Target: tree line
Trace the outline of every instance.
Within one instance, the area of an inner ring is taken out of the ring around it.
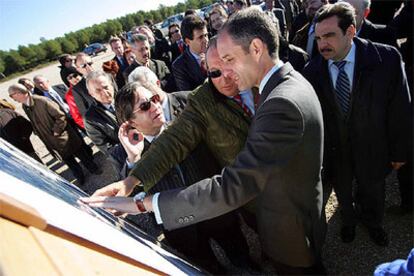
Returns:
[[[148,12],[139,11],[135,13],[131,13],[119,18],[111,19],[99,24],[95,24],[89,27],[73,32],[68,33],[63,36],[48,40],[44,39],[38,44],[21,45],[16,49],[5,51],[0,50],[0,73],[7,75],[17,72],[33,68],[41,64],[57,59],[60,54],[67,53],[72,54],[83,50],[85,46],[95,42],[106,43],[111,37],[119,34],[125,31],[129,31],[132,27],[143,24],[145,19],[149,19],[154,22],[159,22],[172,15],[184,12],[188,9],[197,9],[213,3],[213,0],[187,0],[183,3],[179,3],[174,6],[170,6],[160,5],[157,10],[152,10]]]

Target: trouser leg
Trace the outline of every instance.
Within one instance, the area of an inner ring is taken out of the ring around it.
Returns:
[[[76,179],[78,179],[83,185],[84,179],[84,174],[82,169],[80,165],[76,161],[74,156],[69,156],[71,157],[64,158],[63,160],[68,166],[71,170]]]
[[[409,210],[413,210],[413,168],[412,157],[407,163],[398,170],[399,189],[401,198],[401,208]]]
[[[360,218],[362,223],[369,227],[381,227],[382,225],[384,215],[385,195],[385,179],[374,181],[366,179],[357,179],[356,202],[359,208],[360,214]]]

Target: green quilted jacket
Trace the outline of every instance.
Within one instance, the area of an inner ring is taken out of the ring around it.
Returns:
[[[174,165],[179,163],[186,158],[199,143],[205,143],[222,167],[226,166],[232,163],[237,155],[244,146],[251,120],[235,102],[219,93],[207,80],[205,83],[194,90],[188,97],[187,105],[184,110],[180,115],[154,142],[149,149],[135,165],[129,174],[138,178],[144,186],[144,190],[147,191],[157,183]]]

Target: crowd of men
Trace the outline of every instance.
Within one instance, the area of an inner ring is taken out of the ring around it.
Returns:
[[[240,229],[239,215],[259,234],[264,256],[280,274],[326,274],[321,255],[326,232],[325,204],[333,188],[338,199],[342,224],[339,235],[344,243],[353,243],[358,223],[366,227],[372,241],[379,246],[388,246],[388,235],[383,226],[385,195],[385,177],[393,170],[397,171],[401,197],[400,213],[412,213],[413,204],[412,157],[412,17],[413,1],[393,1],[393,7],[386,2],[365,0],[299,0],[266,0],[264,10],[243,0],[216,3],[204,19],[190,9],[181,24],[170,24],[167,38],[149,22],[133,28],[131,37],[115,36],[108,42],[115,56],[96,69],[91,58],[84,53],[62,55],[59,59],[63,84],[53,86],[45,76],[37,75],[32,79],[22,78],[8,89],[10,98],[21,104],[31,124],[5,104],[1,106],[1,135],[40,162],[28,138],[33,130],[52,154],[66,163],[82,188],[85,176],[75,157],[94,175],[102,172],[83,139],[86,134],[112,164],[119,180],[95,192],[91,198],[82,198],[83,203],[128,214],[132,221],[137,216],[146,217],[145,223],[162,230],[167,243],[190,260],[213,274],[225,274],[226,270],[211,252],[210,238],[216,240],[234,265],[260,272],[261,267],[250,258],[247,243]]]

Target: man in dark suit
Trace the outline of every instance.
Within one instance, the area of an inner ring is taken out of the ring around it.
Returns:
[[[373,23],[369,20],[367,18],[370,13],[371,0],[340,0],[340,2],[347,2],[353,6],[355,10],[356,16],[356,36],[365,39],[380,43],[391,45],[395,47],[399,47],[398,46],[396,39],[395,31],[390,28],[387,28],[387,26]]]
[[[119,142],[118,136],[119,126],[116,117],[114,105],[114,97],[116,90],[111,76],[102,71],[93,71],[86,76],[86,82],[89,93],[94,100],[93,102],[85,114],[84,119],[85,128],[88,136],[99,149],[103,153],[108,157],[109,157],[117,172],[120,172],[122,165],[124,162],[126,154]]]
[[[167,92],[171,92],[175,91],[175,85],[174,80],[167,66],[163,61],[159,60],[151,59],[150,46],[148,38],[142,34],[137,34],[132,37],[131,45],[134,52],[136,56],[136,60],[129,66],[125,70],[123,73],[126,82],[129,82],[128,77],[133,70],[139,66],[143,66],[147,67],[156,74],[161,83],[161,87]]]
[[[291,43],[301,48],[308,53],[309,57],[312,58],[316,55],[318,55],[315,38],[315,24],[313,20],[316,13],[320,8],[328,3],[328,0],[304,0],[303,4],[306,16],[308,21],[299,29],[297,31],[291,39]]]
[[[311,61],[304,70],[304,75],[312,84],[318,95],[323,110],[325,129],[325,153],[324,166],[327,181],[333,185],[338,199],[342,217],[341,239],[346,243],[354,240],[357,221],[356,211],[358,211],[362,222],[367,226],[371,239],[377,244],[385,247],[388,243],[388,237],[382,226],[385,196],[384,192],[385,178],[392,168],[398,170],[407,160],[410,147],[410,138],[411,128],[409,91],[400,55],[395,48],[381,44],[374,43],[355,37],[356,30],[355,13],[353,7],[347,3],[341,2],[333,5],[328,5],[317,14],[316,23],[316,38],[321,56]],[[352,191],[352,183],[355,177],[357,183],[355,209]]]
[[[169,36],[171,41],[171,45],[170,47],[172,55],[171,63],[172,62],[173,63],[184,51],[186,47],[182,37],[180,28],[178,24],[174,23],[169,26]]]
[[[178,90],[183,91],[192,90],[204,82],[207,76],[207,72],[205,64],[205,54],[208,42],[208,34],[206,24],[202,19],[195,15],[191,15],[184,18],[181,24],[181,31],[183,39],[187,46],[185,50],[172,64],[172,70]]]
[[[94,71],[93,64],[91,57],[86,54],[82,52],[76,55],[75,62],[76,70],[83,75],[83,79],[77,83],[73,88],[73,96],[75,100],[76,104],[81,115],[84,119],[85,114],[88,109],[92,104],[94,100],[89,94],[86,85],[85,76],[90,72]]]
[[[124,56],[124,48],[121,39],[117,37],[114,37],[110,39],[109,43],[113,52],[115,53],[115,55],[113,59],[118,65],[118,71],[115,77],[116,82],[119,90],[120,89],[125,85],[125,80],[123,76],[123,73],[125,69],[129,66],[127,61]]]
[[[287,63],[286,65],[278,59],[278,31],[268,16],[252,7],[238,12],[231,17],[219,34],[218,49],[225,66],[224,74],[234,79],[240,90],[259,85],[260,100],[256,114],[253,118],[245,146],[232,164],[224,169],[221,174],[197,183],[183,190],[166,191],[140,200],[118,197],[100,197],[83,200],[95,206],[118,209],[125,212],[138,212],[154,211],[158,222],[162,222],[165,228],[173,229],[185,226],[223,214],[241,206],[256,197],[258,227],[264,253],[275,265],[277,273],[283,274],[294,273],[298,274],[323,272],[320,260],[326,224],[322,204],[322,189],[320,177],[323,147],[323,133],[322,112],[316,95],[311,85]],[[128,187],[140,183],[137,178],[130,176],[123,181],[113,184],[111,193],[105,195],[123,194]]]

